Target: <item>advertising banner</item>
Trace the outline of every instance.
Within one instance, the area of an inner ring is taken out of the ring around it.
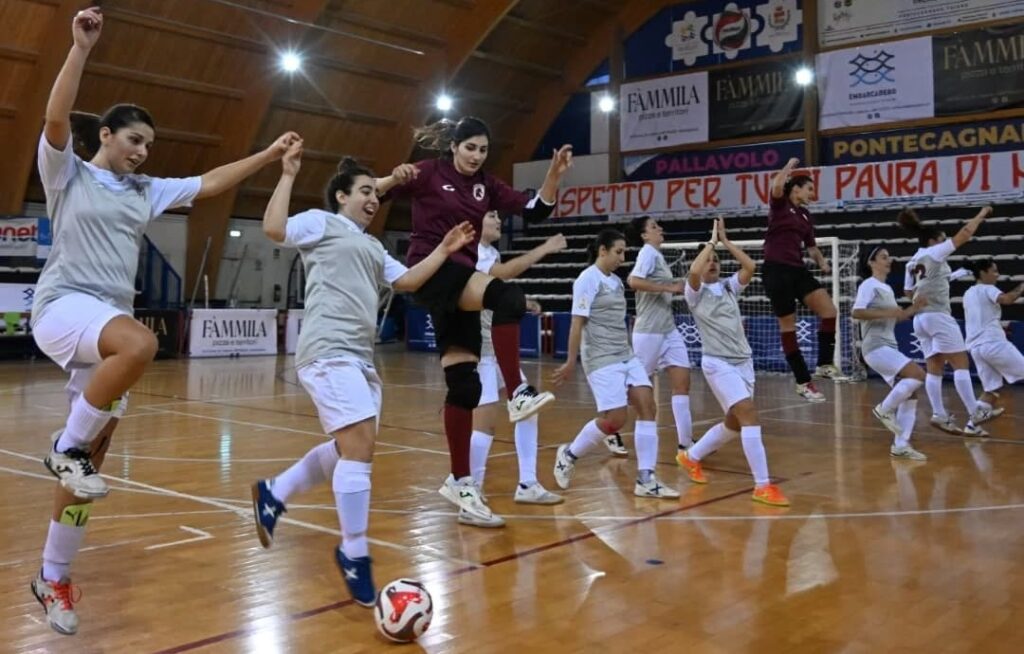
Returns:
[[[285,352],[288,354],[295,354],[297,346],[298,337],[301,332],[304,310],[300,309],[289,309],[287,315],[285,335]]]
[[[658,78],[623,84],[620,88],[620,144],[623,151],[661,148],[690,143],[708,142],[708,72],[701,72],[692,74]]]
[[[276,309],[196,309],[192,311],[189,339],[189,357],[195,357],[272,355],[277,353],[277,336]]]
[[[872,133],[826,137],[822,139],[821,155],[822,163],[826,165],[933,156],[944,156],[982,152],[1010,151],[1024,148],[1024,119],[1009,119],[924,128],[914,128]]]
[[[136,309],[135,318],[144,324],[158,337],[158,350],[156,358],[160,359],[177,357],[180,351],[182,332],[183,314],[175,310],[164,310]]]
[[[803,88],[795,83],[794,78],[796,67],[792,61],[757,63],[745,66],[711,71],[709,75],[710,109],[710,140],[717,140],[802,130],[804,126],[803,104],[804,98]]]
[[[980,29],[932,37],[932,52],[934,75],[935,115],[942,116],[966,113],[991,111],[1024,105],[1024,25],[1017,24],[1000,28]]]
[[[803,139],[716,149],[673,152],[650,155],[633,155],[623,157],[626,180],[664,179],[736,172],[750,172],[781,169],[791,157],[801,158],[805,155]]]
[[[33,257],[37,256],[38,236],[38,222],[36,218],[9,218],[0,220],[0,256],[21,257]]]

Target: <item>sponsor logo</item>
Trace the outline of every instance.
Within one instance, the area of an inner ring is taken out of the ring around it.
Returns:
[[[891,62],[895,59],[895,55],[881,49],[874,56],[868,57],[860,53],[848,62],[854,68],[849,74],[851,78],[851,88],[861,85],[873,86],[885,81],[896,82],[892,75],[896,68]]]
[[[724,50],[738,50],[744,45],[750,34],[750,22],[745,12],[735,9],[725,9],[714,26],[714,42]]]
[[[486,192],[485,185],[477,183],[473,185],[472,193],[475,200],[480,201],[484,199]]]

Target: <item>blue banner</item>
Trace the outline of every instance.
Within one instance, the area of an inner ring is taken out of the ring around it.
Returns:
[[[747,172],[755,172],[781,169],[790,157],[804,158],[804,140],[792,140],[773,143],[704,150],[681,151],[648,155],[623,156],[626,180],[633,181],[652,179],[665,179]]]
[[[937,127],[904,129],[873,133],[826,137],[822,139],[821,155],[822,165],[833,165],[882,161],[902,159],[1020,150],[1024,145],[1024,119],[1003,120],[968,123]]]
[[[407,349],[415,351],[432,352],[437,352],[436,332],[431,317],[427,311],[416,305],[409,305],[406,314],[406,331]],[[541,340],[540,317],[528,313],[521,321],[520,342],[520,357],[537,358],[541,355]]]
[[[763,56],[802,51],[803,34],[801,0],[733,0],[727,3],[722,0],[700,0],[669,7],[661,11],[627,38],[624,44],[625,78],[649,76]]]

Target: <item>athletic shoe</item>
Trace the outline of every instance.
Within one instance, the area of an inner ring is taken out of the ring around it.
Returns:
[[[109,488],[93,465],[88,452],[77,448],[71,448],[63,452],[57,452],[56,443],[44,460],[44,464],[52,474],[60,480],[60,484],[67,490],[80,499],[96,499],[105,497],[109,492]]]
[[[555,396],[550,392],[538,392],[533,386],[523,383],[516,389],[508,403],[509,418],[511,422],[519,422],[537,413],[542,407],[555,400]]]
[[[813,378],[826,379],[831,379],[836,380],[841,379],[845,379],[845,377],[840,369],[836,366],[832,364],[823,365],[817,366],[813,374]]]
[[[988,437],[989,433],[981,427],[976,425],[971,421],[969,421],[963,430],[963,435],[971,437]]]
[[[440,494],[459,508],[458,523],[491,528],[504,526],[505,522],[501,517],[494,515],[490,508],[482,501],[479,489],[472,477],[466,477],[456,481],[451,473],[439,490]]]
[[[908,445],[900,447],[892,445],[890,449],[890,453],[891,457],[899,459],[907,459],[917,461],[927,461],[927,456],[919,451]]]
[[[372,559],[368,556],[349,559],[340,548],[335,548],[335,559],[344,580],[355,602],[364,607],[371,608],[376,604],[377,593],[372,576]]]
[[[819,392],[811,381],[804,384],[796,384],[796,391],[798,395],[810,402],[818,403],[826,401],[825,396],[820,391]]]
[[[273,496],[269,480],[260,480],[252,485],[251,490],[255,526],[259,540],[263,548],[270,548],[273,542],[273,533],[280,515],[287,511],[285,505]]]
[[[979,406],[970,419],[970,422],[977,425],[997,417],[1003,413],[1005,409],[1002,407],[987,409]]]
[[[687,452],[683,451],[678,453],[676,458],[677,462],[686,472],[690,480],[695,483],[702,484],[708,483],[707,479],[704,475],[700,461],[694,461],[690,459]]]
[[[604,443],[611,454],[615,456],[624,457],[628,456],[628,451],[623,442],[620,433],[615,433],[604,438]]]
[[[931,425],[950,434],[959,435],[963,435],[963,430],[957,426],[952,417],[948,415],[943,415],[933,414],[930,420]]]
[[[752,501],[771,506],[779,506],[783,507],[791,505],[789,501],[775,484],[768,484],[755,489],[751,497]]]
[[[569,444],[563,444],[557,448],[553,474],[557,484],[563,490],[568,489],[575,471],[575,461],[568,454]]]
[[[545,489],[538,481],[525,487],[521,484],[517,484],[514,499],[515,503],[542,505],[551,505],[560,504],[565,501],[562,496],[551,492]]]
[[[894,434],[898,436],[903,432],[897,421],[895,412],[884,412],[881,403],[873,408],[873,415],[889,430]]]
[[[652,472],[646,483],[642,482],[637,478],[634,489],[634,495],[638,497],[665,499],[676,499],[680,497],[680,493],[676,490],[668,486],[662,484]]]
[[[52,582],[44,579],[41,570],[36,578],[32,581],[30,586],[34,595],[43,607],[47,617],[47,621],[51,628],[60,634],[73,635],[78,631],[79,621],[73,605],[78,597],[72,598],[77,588],[73,586],[67,577],[62,578],[59,582]]]

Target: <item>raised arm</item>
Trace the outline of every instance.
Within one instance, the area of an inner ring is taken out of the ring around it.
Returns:
[[[543,243],[524,254],[505,262],[494,263],[489,272],[490,275],[503,280],[516,278],[544,257],[564,249],[568,245],[565,238],[561,233],[549,238]]]
[[[778,199],[783,197],[784,189],[786,183],[793,170],[797,167],[800,161],[796,158],[790,158],[784,167],[772,178],[771,187],[771,194],[772,198]]]
[[[240,160],[220,166],[205,173],[201,176],[202,186],[195,199],[201,199],[217,195],[237,185],[269,163],[279,160],[297,141],[301,146],[302,140],[295,132],[286,132],[280,136],[271,144],[265,150]]]
[[[45,113],[44,134],[49,144],[56,149],[63,150],[71,135],[70,114],[76,99],[83,71],[88,55],[100,36],[104,19],[99,7],[92,7],[78,12],[73,19],[73,45],[52,87]]]
[[[419,169],[414,164],[408,163],[403,163],[394,168],[391,175],[384,177],[375,179],[375,188],[378,195],[383,195],[398,185],[404,184],[416,178],[419,173]]]
[[[439,245],[429,255],[413,266],[393,283],[393,288],[400,292],[415,292],[434,275],[448,257],[473,242],[475,236],[475,232],[470,223],[466,220],[450,230]]]
[[[702,276],[714,250],[714,243],[710,241],[704,245],[704,246],[692,262],[688,274],[688,283],[693,290],[700,290],[702,282]]]
[[[979,211],[977,215],[968,221],[952,238],[953,243],[955,248],[959,248],[970,240],[976,232],[981,223],[992,214],[992,206],[985,206]]]
[[[277,243],[284,242],[286,235],[286,227],[293,185],[301,166],[302,143],[301,139],[290,146],[282,159],[282,174],[264,213],[262,227],[264,233],[273,241]]]
[[[726,233],[724,221],[721,217],[716,220],[716,229],[719,240],[722,244],[733,256],[737,260],[741,267],[738,276],[739,282],[745,286],[750,283],[756,270],[756,264],[752,258],[740,248],[729,240]]]
[[[549,205],[554,204],[557,196],[557,192],[562,178],[572,165],[572,146],[567,144],[553,152],[552,159],[544,181],[538,193],[542,201]]]
[[[1024,283],[1020,283],[1016,288],[1011,291],[1001,293],[997,298],[997,302],[1001,305],[1009,305],[1015,303],[1024,293]]]
[[[669,283],[660,283],[651,281],[645,278],[634,277],[632,275],[627,278],[627,283],[631,289],[636,291],[658,293],[664,292],[677,294],[683,292],[684,283],[681,281]]]

